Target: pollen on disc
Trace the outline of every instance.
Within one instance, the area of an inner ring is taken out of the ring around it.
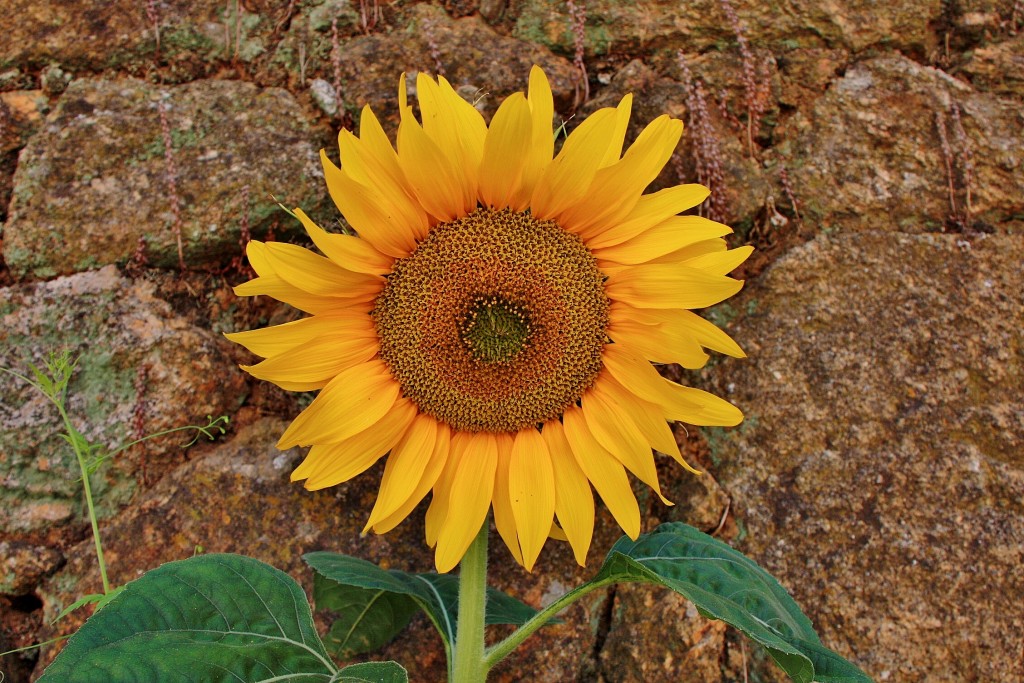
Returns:
[[[528,213],[479,209],[463,218],[436,226],[411,255],[396,262],[373,311],[382,357],[404,392],[422,410],[460,430],[513,431],[557,417],[580,398],[598,376],[608,320],[608,301],[596,260],[577,235],[569,234],[554,222],[536,220]]]

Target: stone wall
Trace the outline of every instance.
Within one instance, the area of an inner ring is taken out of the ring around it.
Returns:
[[[709,180],[716,198],[707,209],[736,227],[735,244],[755,244],[742,297],[706,313],[738,339],[750,357],[717,363],[685,379],[730,397],[749,417],[736,430],[677,431],[683,449],[709,472],[698,480],[666,463],[660,473],[672,509],[643,495],[646,525],[683,520],[729,540],[773,572],[801,603],[827,643],[880,681],[1017,681],[1024,678],[1024,573],[1024,296],[1024,8],[1011,0],[920,0],[762,3],[751,0],[590,0],[582,33],[589,97],[584,98],[573,63],[577,37],[566,3],[553,0],[448,0],[436,2],[357,0],[110,0],[6,0],[0,32],[0,366],[22,371],[51,349],[68,348],[80,361],[70,387],[70,414],[89,437],[109,447],[149,432],[229,414],[232,426],[223,440],[181,448],[184,438],[151,441],[104,464],[96,480],[111,580],[122,583],[159,564],[204,551],[248,552],[312,584],[301,553],[327,548],[418,571],[433,567],[418,513],[389,535],[359,537],[378,477],[310,494],[287,480],[301,454],[272,445],[303,399],[249,379],[236,366],[251,360],[220,333],[293,319],[297,313],[272,301],[235,299],[230,287],[248,278],[241,247],[249,236],[303,243],[303,233],[277,205],[302,206],[323,225],[340,227],[320,176],[318,152],[369,103],[393,134],[399,73],[439,70],[489,117],[505,95],[525,87],[531,64],[541,64],[551,78],[557,113],[571,129],[581,116],[634,92],[632,135],[657,114],[670,113],[688,125],[679,152],[655,186]],[[0,652],[73,631],[86,613],[47,625],[64,606],[100,587],[74,464],[52,405],[6,374],[0,377]],[[575,606],[494,673],[496,681],[781,681],[762,653],[673,594],[620,586]],[[596,569],[577,567],[567,547],[555,546],[529,575],[494,548],[492,581],[535,606],[545,604]],[[426,622],[419,619],[382,654],[403,662],[416,681],[443,679],[443,649]],[[30,681],[56,653],[50,648],[0,660],[6,681]],[[591,558],[593,566],[618,534],[602,510]]]

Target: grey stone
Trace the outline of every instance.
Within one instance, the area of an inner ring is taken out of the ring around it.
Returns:
[[[0,594],[22,595],[31,591],[45,578],[57,570],[64,562],[63,554],[52,548],[16,541],[0,540]]]
[[[809,111],[795,116],[780,135],[788,140],[772,152],[787,163],[795,192],[810,222],[826,229],[941,231],[948,227],[1019,232],[1024,224],[1024,149],[1021,145],[1022,117],[1020,104],[974,91],[970,86],[937,69],[922,66],[902,56],[893,55],[855,63]],[[969,212],[969,220],[951,221],[951,199],[962,217]],[[944,151],[939,122],[945,132],[949,154]],[[962,124],[958,130],[956,111]]]
[[[971,51],[968,58],[959,71],[969,78],[974,87],[1000,96],[1014,98],[1019,101],[1024,95],[1024,31],[1009,39],[992,45],[983,46]]]
[[[339,112],[339,103],[333,86],[324,79],[317,78],[312,81],[309,88],[310,94],[316,104],[323,112],[329,116],[336,116]]]
[[[244,397],[244,377],[228,356],[227,342],[175,315],[168,304],[156,298],[152,284],[121,278],[113,266],[48,282],[0,288],[0,366],[30,377],[29,362],[41,367],[48,351],[68,350],[79,362],[68,388],[67,413],[78,430],[103,448],[113,449],[143,435],[188,424],[206,424],[208,415],[233,414]],[[56,408],[37,390],[5,373],[0,376],[0,526],[5,534],[40,532],[83,520],[84,510],[79,467],[72,449],[60,436],[64,428]],[[102,516],[110,516],[133,495],[145,468],[148,477],[158,478],[170,465],[164,455],[177,452],[194,435],[178,434],[152,441],[107,460],[92,478],[94,499]]]
[[[328,20],[325,28],[315,25],[316,9],[298,15],[271,60],[271,68],[293,73],[300,71],[316,75],[341,91],[340,109],[356,117],[363,105],[370,104],[378,117],[393,131],[397,121],[397,88],[400,73],[420,72],[436,73],[440,62],[441,72],[459,91],[476,100],[482,110],[491,114],[506,95],[518,90],[525,90],[531,66],[537,64],[545,69],[556,97],[556,106],[567,107],[572,97],[572,68],[568,61],[551,53],[547,48],[500,34],[476,15],[453,20],[440,6],[417,3],[403,10],[397,25],[343,40],[337,66],[331,55],[331,28]]]
[[[890,47],[925,53],[937,44],[937,38],[928,27],[942,15],[944,5],[938,0],[898,0],[888,3],[882,12],[875,0],[848,0],[844,2],[820,2],[816,0],[793,0],[784,4],[757,2],[753,0],[733,0],[732,5],[743,25],[746,38],[751,44],[778,47],[840,47],[857,51],[872,47]],[[586,47],[588,54],[672,51],[682,48],[689,52],[703,52],[735,41],[735,34],[719,0],[697,0],[683,4],[673,0],[654,0],[638,4],[609,0],[586,1]],[[522,39],[550,46],[563,54],[572,54],[574,47],[572,25],[566,3],[554,0],[524,0],[514,32]]]
[[[737,517],[747,532],[741,547],[778,578],[808,612],[825,643],[861,665],[875,680],[920,681],[1012,680],[1021,673],[1020,648],[1024,617],[1014,597],[1024,595],[1024,386],[1024,338],[1021,330],[1024,245],[1018,236],[899,235],[871,232],[822,237],[785,255],[733,305],[742,312],[729,330],[749,354],[749,359],[725,361],[709,378],[748,414],[739,430],[710,432],[718,479],[736,503]]]
[[[14,198],[4,236],[3,255],[15,278],[45,278],[129,260],[143,239],[146,259],[151,265],[174,266],[179,262],[176,229],[180,225],[182,255],[187,266],[205,266],[241,252],[239,238],[244,223],[256,237],[275,227],[278,234],[299,231],[298,224],[279,209],[276,200],[316,213],[327,200],[317,152],[328,132],[309,123],[290,94],[278,88],[261,89],[251,84],[233,81],[200,81],[164,89],[136,79],[102,80],[73,81],[44,125],[22,152],[14,179]],[[164,143],[164,121],[173,152],[168,160]]]
[[[162,61],[170,64],[175,75],[188,79],[206,76],[221,60],[250,62],[262,54],[287,3],[275,1],[261,3],[263,11],[251,11],[244,2],[224,2],[220,0],[173,0],[137,2],[124,0],[97,3],[90,0],[6,0],[0,27],[5,39],[0,45],[0,69],[15,66],[39,67],[56,60],[75,69],[89,70],[120,69],[140,74]]]

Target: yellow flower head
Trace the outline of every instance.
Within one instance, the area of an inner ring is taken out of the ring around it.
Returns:
[[[678,363],[689,369],[704,366],[708,349],[739,357],[744,353],[726,334],[689,310],[715,304],[738,292],[743,283],[725,276],[750,255],[750,247],[729,250],[722,238],[731,228],[694,215],[677,215],[707,198],[707,188],[686,184],[643,195],[671,156],[683,131],[681,121],[659,116],[622,152],[632,100],[628,94],[615,108],[601,109],[582,122],[554,156],[553,101],[546,75],[534,66],[527,95],[515,92],[500,105],[490,124],[443,79],[418,75],[416,85],[422,122],[415,118],[401,78],[397,153],[370,108],[363,108],[358,136],[344,130],[339,134],[341,169],[321,154],[329,193],[357,236],[328,233],[295,210],[322,256],[290,244],[251,241],[247,254],[258,277],[236,288],[237,295],[270,295],[311,315],[295,322],[227,336],[266,360],[244,369],[291,391],[322,390],[282,435],[277,447],[310,446],[309,454],[291,476],[312,490],[340,484],[387,456],[380,492],[365,527],[381,534],[398,525],[427,494],[426,534],[441,572],[458,564],[490,510],[503,540],[519,563],[531,569],[549,535],[568,538],[578,562],[584,563],[594,527],[593,485],[626,534],[636,539],[642,523],[627,471],[661,495],[652,449],[668,454],[685,467],[668,421],[733,426],[743,418],[738,409],[716,396],[663,379],[651,363]]]

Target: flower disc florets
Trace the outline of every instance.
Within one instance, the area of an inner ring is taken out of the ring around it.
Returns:
[[[410,256],[397,260],[373,311],[380,343],[380,354],[405,393],[422,410],[460,430],[512,432],[556,418],[566,409],[577,402],[598,376],[608,320],[608,301],[596,260],[580,239],[551,221],[535,220],[529,213],[480,209],[463,218],[435,227]]]

